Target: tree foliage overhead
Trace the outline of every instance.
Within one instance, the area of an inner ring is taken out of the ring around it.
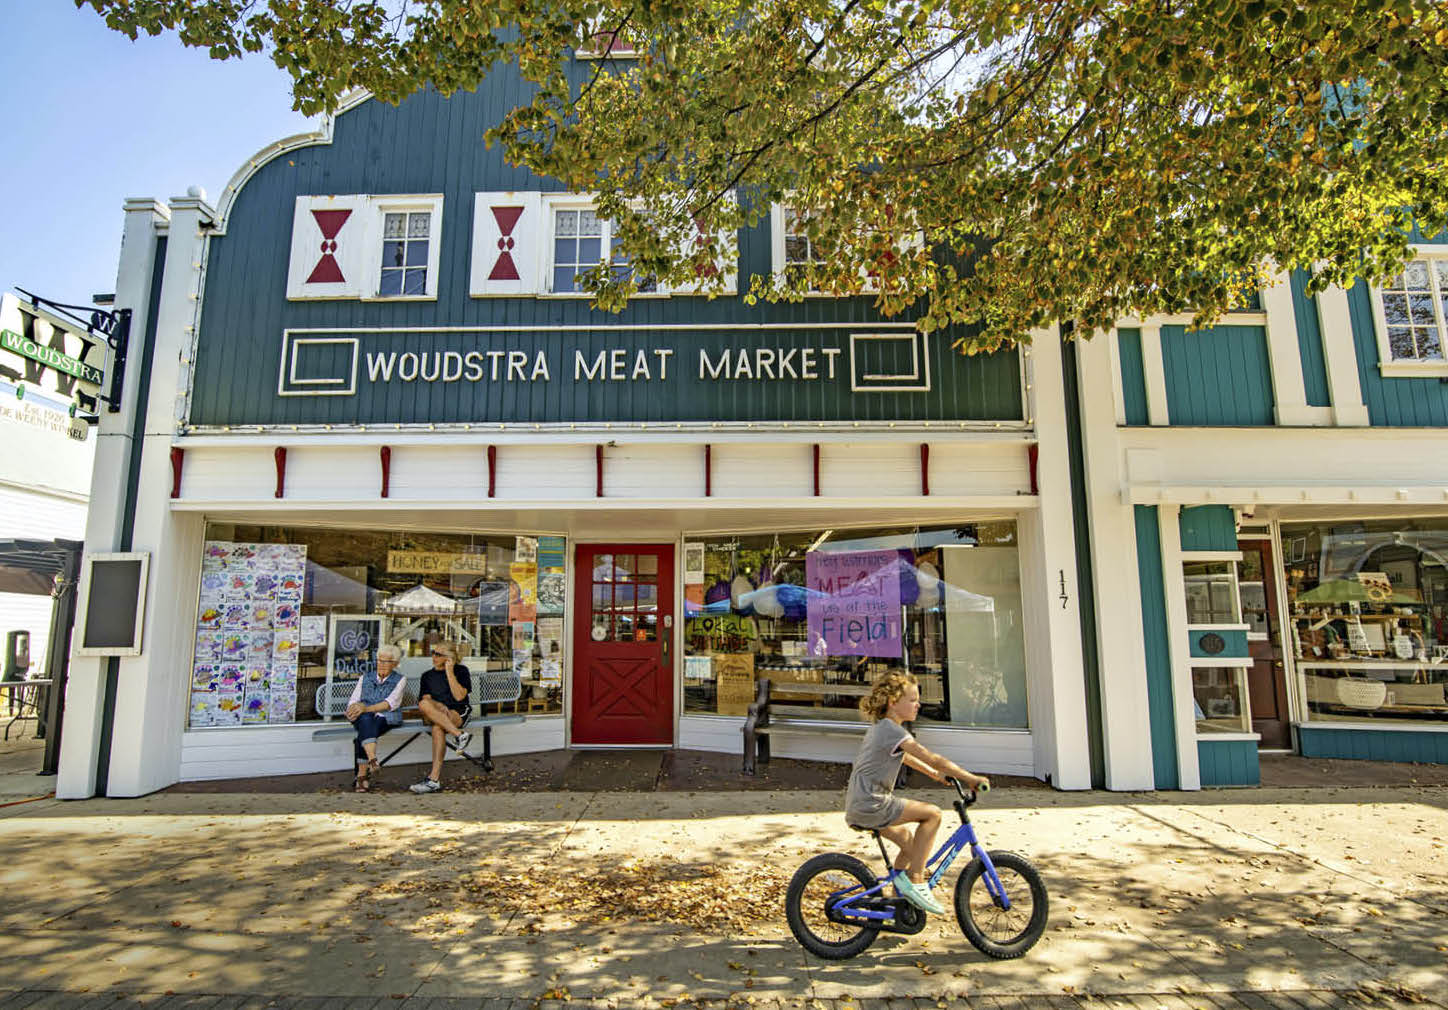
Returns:
[[[78,0],[130,35],[170,31],[219,58],[264,51],[292,76],[297,109],[316,113],[358,86],[394,103],[428,84],[445,93],[476,87],[498,62],[510,63],[536,85],[533,99],[489,132],[513,160],[580,191],[597,191],[639,273],[678,283],[723,281],[707,268],[722,234],[759,221],[773,201],[801,208],[816,264],[783,278],[752,278],[753,297],[800,297],[805,290],[872,294],[886,313],[918,305],[927,329],[960,322],[981,327],[964,349],[991,348],[1059,319],[1091,332],[1125,317],[1193,311],[1208,322],[1274,270],[1312,266],[1317,286],[1388,276],[1402,267],[1411,226],[1433,235],[1448,227],[1448,5],[1430,0],[636,0]],[[574,47],[625,44],[639,56],[572,63]],[[616,308],[632,291],[597,272],[599,303]]]

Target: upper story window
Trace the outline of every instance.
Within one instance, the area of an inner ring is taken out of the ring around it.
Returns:
[[[821,264],[823,260],[813,246],[807,230],[808,217],[793,208],[783,207],[783,230],[784,254],[783,260],[785,273],[792,279],[806,271],[812,265]]]
[[[297,196],[294,215],[287,297],[293,300],[342,299],[365,300],[436,299],[443,197],[439,195],[355,195]]]
[[[627,259],[621,251],[610,221],[600,217],[591,205],[574,204],[570,206],[553,206],[551,223],[553,235],[550,271],[550,291],[555,294],[585,293],[581,277],[604,261],[608,263],[615,280],[625,280],[631,269]],[[642,278],[637,285],[641,293],[654,293],[659,289],[654,278]]]
[[[1448,264],[1448,245],[1428,251],[1420,247],[1415,258],[1406,264],[1403,272],[1373,291],[1381,371],[1387,375],[1448,374],[1448,362],[1445,358],[1444,345],[1448,338]]]
[[[426,295],[431,227],[431,213],[424,211],[387,213],[384,218],[382,253],[378,293],[380,297],[409,296]]]

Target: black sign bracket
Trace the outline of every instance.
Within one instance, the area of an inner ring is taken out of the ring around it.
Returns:
[[[106,310],[91,306],[83,306],[61,303],[38,296],[18,286],[15,290],[28,299],[32,307],[45,309],[71,321],[93,338],[103,340],[113,353],[109,390],[97,397],[107,404],[109,412],[115,413],[120,411],[132,313],[130,309]],[[96,419],[86,418],[93,423]]]

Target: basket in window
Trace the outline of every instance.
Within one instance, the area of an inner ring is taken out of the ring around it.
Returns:
[[[1387,687],[1385,682],[1364,678],[1344,677],[1336,680],[1335,684],[1338,701],[1346,707],[1368,710],[1380,708],[1386,699]]]

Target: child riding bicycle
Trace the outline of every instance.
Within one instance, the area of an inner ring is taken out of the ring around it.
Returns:
[[[860,704],[861,711],[874,723],[866,734],[853,763],[847,791],[845,816],[851,827],[875,831],[899,847],[890,876],[897,894],[924,911],[943,915],[944,909],[935,899],[923,873],[942,820],[942,811],[933,804],[894,796],[894,787],[902,763],[942,783],[953,777],[969,789],[989,789],[989,779],[974,774],[918,743],[902,723],[914,721],[920,708],[918,682],[912,674],[898,670],[887,671]]]

